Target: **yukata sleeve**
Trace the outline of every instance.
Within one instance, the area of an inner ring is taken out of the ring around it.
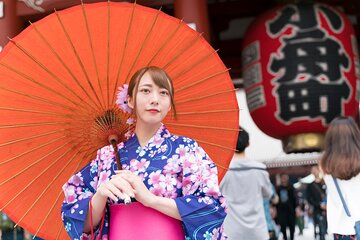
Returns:
[[[226,208],[224,199],[219,190],[217,171],[217,169],[214,163],[200,146],[193,140],[185,144],[180,144],[179,147],[180,159],[182,163],[183,167],[182,190],[183,196],[176,198],[175,201],[182,219],[185,231],[188,239],[226,239],[225,235],[223,232],[223,222],[226,215],[225,208]]]
[[[77,174],[73,175],[63,187],[65,198],[62,205],[61,212],[62,221],[63,221],[65,229],[71,238],[72,239],[90,239],[91,236],[89,234],[83,233],[84,225],[86,217],[89,207],[89,201],[96,191],[96,187],[98,183],[98,166],[99,160],[101,156],[101,150],[98,150],[97,158],[87,165],[81,170]],[[99,235],[99,231],[97,228],[95,235]],[[106,221],[107,217],[105,215],[105,226],[108,225]]]

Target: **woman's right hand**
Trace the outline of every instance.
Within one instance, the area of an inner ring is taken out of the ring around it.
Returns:
[[[100,194],[100,196],[106,199],[109,198],[116,202],[120,199],[124,200],[129,198],[130,197],[134,197],[135,195],[133,187],[124,179],[119,175],[117,174],[112,176],[110,181],[102,183],[98,188],[96,193]]]
[[[93,228],[99,224],[104,213],[104,210],[107,203],[107,199],[109,198],[116,202],[120,199],[126,200],[124,199],[128,198],[131,202],[130,198],[135,196],[133,187],[124,179],[118,174],[112,176],[110,180],[99,185],[95,193],[91,199],[92,207],[92,212],[87,215],[84,227],[84,232],[89,233],[91,230]],[[90,215],[91,213],[93,222],[91,227]]]

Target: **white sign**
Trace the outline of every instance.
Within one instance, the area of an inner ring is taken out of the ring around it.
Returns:
[[[4,16],[4,2],[2,1],[0,1],[0,18],[3,18]]]

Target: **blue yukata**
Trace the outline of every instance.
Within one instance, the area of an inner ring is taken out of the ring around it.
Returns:
[[[135,134],[127,141],[118,145],[122,168],[133,172],[140,176],[149,190],[155,195],[174,199],[181,216],[185,234],[184,239],[204,240],[219,239],[226,239],[223,229],[223,222],[226,215],[226,208],[224,199],[219,190],[216,166],[202,148],[193,139],[170,134],[164,125],[162,125],[144,148],[141,147]],[[101,184],[110,180],[117,167],[114,152],[110,145],[98,150],[96,158],[79,172],[70,178],[63,188],[65,199],[62,206],[62,219],[66,230],[72,239],[90,239],[90,235],[82,232],[89,205],[89,201]],[[106,208],[105,221],[101,235],[101,239],[108,239],[109,227],[109,217],[108,208]],[[99,228],[94,232],[97,237],[100,233]],[[115,204],[112,200],[108,199],[108,205]]]

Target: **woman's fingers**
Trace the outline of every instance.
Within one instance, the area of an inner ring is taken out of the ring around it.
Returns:
[[[136,181],[138,176],[137,176],[132,172],[128,170],[117,170],[116,172],[115,170],[116,176],[118,176],[122,177],[122,178],[127,180],[130,184],[134,184],[134,181]]]
[[[113,176],[111,182],[119,189],[120,189],[123,194],[125,194],[129,197],[134,197],[134,191],[135,191],[129,182],[125,179],[118,175],[114,175],[116,176]]]
[[[135,197],[134,190],[130,184],[124,179],[119,176],[115,175],[111,180],[101,185],[98,190],[104,196],[108,197],[114,201],[116,202],[120,199],[124,200],[125,203],[130,203],[131,201],[130,197]]]
[[[112,184],[109,182],[108,182],[104,184],[98,189],[100,190],[102,195],[107,197],[111,199],[116,202],[118,201],[118,197],[119,198],[123,199],[124,197],[123,193],[116,187]]]
[[[154,196],[147,188],[141,178],[130,171],[126,170],[119,170],[121,171],[116,171],[116,176],[118,176],[124,179],[131,185],[134,190],[136,200],[144,204],[144,205],[148,204],[152,200]]]

